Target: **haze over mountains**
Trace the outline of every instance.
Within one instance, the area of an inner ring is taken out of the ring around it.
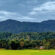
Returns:
[[[14,20],[8,19],[8,20],[0,22],[0,32],[9,32],[14,33],[27,32],[55,32],[55,20],[51,20],[40,22],[41,23],[35,22],[22,22]]]

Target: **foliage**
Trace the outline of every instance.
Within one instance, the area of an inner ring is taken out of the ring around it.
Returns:
[[[44,49],[55,49],[55,32],[45,32],[41,33],[35,32],[27,32],[16,34],[9,33],[7,32],[2,32],[4,33],[0,33],[0,48],[11,49],[40,49],[41,45]]]

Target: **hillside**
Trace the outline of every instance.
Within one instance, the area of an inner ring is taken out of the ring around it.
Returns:
[[[9,32],[14,33],[27,32],[55,32],[55,20],[51,20],[40,22],[41,23],[35,22],[37,23],[33,22],[22,22],[14,20],[9,19],[9,20],[4,21],[0,22],[0,32]]]

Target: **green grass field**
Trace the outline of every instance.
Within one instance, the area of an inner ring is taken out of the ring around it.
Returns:
[[[0,55],[55,55],[55,50],[0,50]]]

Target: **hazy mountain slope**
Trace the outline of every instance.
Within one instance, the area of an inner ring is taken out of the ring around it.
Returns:
[[[31,22],[21,22],[14,20],[9,20],[11,19],[4,21],[0,22],[0,32],[10,32],[14,33],[25,32],[50,32],[48,31],[53,32],[55,31],[55,20],[51,20],[45,21],[39,23],[35,22],[37,23]]]

